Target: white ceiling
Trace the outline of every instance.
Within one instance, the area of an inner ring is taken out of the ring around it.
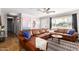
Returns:
[[[78,10],[78,8],[51,8],[50,11],[55,11],[55,13],[46,14],[39,11],[38,12],[38,8],[2,8],[3,11],[7,13],[16,13],[14,14],[20,13],[24,13],[30,15],[34,17],[41,17],[51,15],[53,15],[65,13],[72,11]]]

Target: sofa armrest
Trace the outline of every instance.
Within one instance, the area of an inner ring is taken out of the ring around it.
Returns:
[[[72,36],[76,37],[77,39],[78,37],[78,33],[76,31]]]
[[[62,34],[63,38],[71,38],[73,36],[66,34]]]
[[[66,34],[62,34],[63,37],[70,38],[76,37],[77,36],[73,34],[73,35]]]
[[[77,40],[77,36],[78,36],[76,32],[72,35],[64,34],[63,35],[63,39],[69,40],[73,42],[75,42]]]

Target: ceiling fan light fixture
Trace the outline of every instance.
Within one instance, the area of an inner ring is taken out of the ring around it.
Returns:
[[[39,11],[41,11],[43,13],[47,14],[51,13],[55,13],[57,11],[52,11],[51,8],[40,8]]]

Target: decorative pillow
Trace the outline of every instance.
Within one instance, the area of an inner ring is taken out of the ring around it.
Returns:
[[[68,34],[72,35],[75,31],[74,29],[71,29],[67,31],[67,35]]]
[[[31,36],[30,32],[23,32],[24,37],[27,41],[28,40],[32,37]]]

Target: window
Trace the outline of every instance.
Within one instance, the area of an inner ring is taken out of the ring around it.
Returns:
[[[68,29],[72,28],[72,16],[66,16],[62,17],[52,18],[52,29],[55,28],[64,28]]]

